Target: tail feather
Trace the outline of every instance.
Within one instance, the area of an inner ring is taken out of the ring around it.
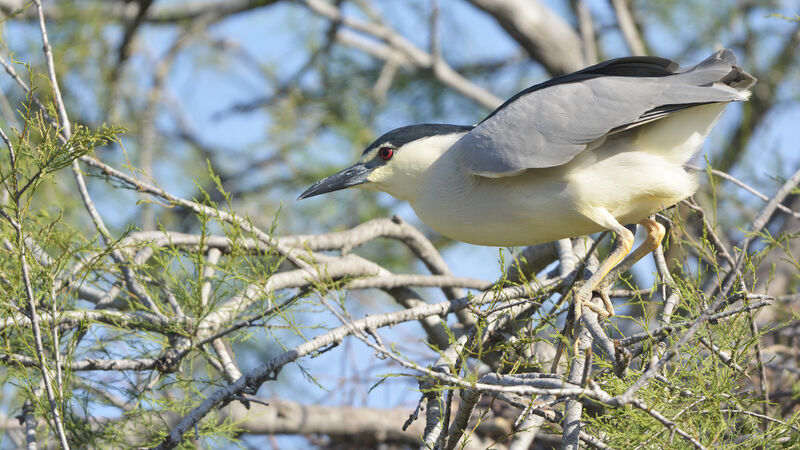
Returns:
[[[693,82],[697,85],[710,85],[714,83],[720,83],[738,91],[742,91],[742,97],[735,100],[747,100],[751,94],[746,90],[757,82],[757,79],[745,71],[738,65],[736,56],[730,49],[724,49],[716,52],[703,61],[696,65],[679,71],[682,77]]]

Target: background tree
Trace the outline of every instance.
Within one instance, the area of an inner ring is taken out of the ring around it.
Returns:
[[[70,1],[3,1],[0,95],[1,181],[0,310],[2,325],[0,424],[5,447],[207,446],[488,448],[687,446],[798,445],[797,262],[800,166],[796,141],[800,26],[793,1],[548,1],[524,0]],[[605,234],[520,249],[479,248],[446,240],[418,223],[408,208],[383,195],[352,191],[296,204],[296,195],[311,182],[334,171],[383,131],[413,122],[475,123],[519,89],[604,59],[631,54],[653,54],[692,64],[720,46],[733,48],[746,70],[760,79],[750,102],[731,106],[695,163],[704,182],[698,195],[658,217],[671,230],[663,251],[622,275],[613,292],[619,316],[604,322],[588,311],[577,325],[569,319],[570,287],[607,254]]]

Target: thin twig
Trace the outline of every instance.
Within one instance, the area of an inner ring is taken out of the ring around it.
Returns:
[[[705,338],[699,338],[699,342],[705,346],[721,360],[724,364],[746,376],[746,370],[737,364],[730,355],[723,351],[716,345],[710,342]]]
[[[663,326],[652,330],[648,330],[644,332],[635,334],[619,340],[619,344],[625,347],[629,346],[635,343],[650,339],[659,339],[676,330],[691,326],[695,322],[687,321]],[[748,311],[757,309],[772,304],[772,300],[765,300],[713,315],[707,319],[712,322],[718,322],[731,316]]]
[[[620,30],[628,47],[631,54],[639,56],[646,55],[645,45],[637,28],[635,22],[628,5],[627,0],[611,0],[612,5],[615,12]]]
[[[56,75],[53,56],[46,29],[43,9],[41,0],[35,0],[39,17],[39,25],[43,43],[43,50],[45,54],[48,73],[55,98],[55,104],[59,117],[60,133],[67,142],[72,136],[72,127],[66,111]],[[110,233],[106,227],[90,196],[82,173],[77,160],[73,160],[71,166],[82,201],[96,228],[101,235],[106,245],[110,245],[113,241]],[[119,265],[125,280],[131,292],[153,311],[160,314],[158,307],[136,279],[132,271],[127,265],[122,256],[116,249],[112,249],[111,255]]]
[[[36,309],[36,299],[32,288],[30,272],[25,255],[26,248],[23,241],[23,234],[21,228],[17,228],[18,246],[20,252],[19,256],[28,304],[28,311],[30,316],[39,367],[41,371],[53,419],[62,448],[69,449],[69,445],[67,441],[66,436],[61,417],[60,408],[56,400],[54,390],[50,378],[49,369],[47,365],[38,315]],[[57,341],[54,345],[58,345]]]
[[[800,182],[800,170],[797,170],[793,175],[789,177],[758,215],[753,221],[749,227],[748,234],[739,247],[741,249],[737,254],[735,265],[726,275],[728,277],[721,290],[722,296],[727,295],[737,281],[736,273],[740,271],[743,264],[748,255],[748,251],[749,247],[752,242],[766,225],[778,206],[793,190]]]
[[[664,416],[656,410],[648,406],[640,399],[631,399],[630,404],[645,412],[663,424],[664,426],[678,434],[698,449],[704,449],[707,447],[704,446],[692,436],[680,428],[672,421]]]
[[[224,343],[221,338],[217,338],[210,341],[221,362],[224,372],[229,381],[234,381],[242,376],[242,374],[233,358],[232,349]],[[215,271],[215,266],[219,261],[222,254],[220,250],[213,248],[208,251],[205,269],[202,274],[203,278],[206,279],[203,284],[201,290],[201,304],[205,306],[209,304],[209,299],[211,291],[211,283],[208,279],[214,275]]]
[[[26,446],[27,450],[37,450],[36,427],[36,419],[34,413],[34,408],[30,399],[26,399],[23,405],[21,413],[24,419],[26,431]]]
[[[707,168],[705,169],[701,167],[687,164],[686,167],[689,169],[701,172],[709,171],[711,173],[724,179],[728,180],[765,202],[770,202],[770,198],[755,189],[742,181],[726,172],[711,168]],[[782,211],[800,220],[800,212],[796,212],[782,204],[778,204],[777,208]]]
[[[570,365],[567,381],[571,383],[581,385],[587,368],[586,351],[593,346],[593,325],[597,325],[598,330],[597,314],[583,305],[583,320],[576,320],[574,324],[574,353]],[[578,450],[580,444],[580,437],[582,425],[583,404],[576,398],[568,398],[565,405],[564,419],[562,426],[562,449]],[[582,255],[586,265],[591,271],[596,271],[598,267],[596,258],[591,257],[596,244],[596,241],[586,255]],[[615,357],[613,349],[608,353],[611,358]],[[565,245],[562,250],[567,250]],[[599,334],[604,334],[601,329]],[[595,300],[590,297],[590,301]]]
[[[36,309],[36,297],[33,290],[30,271],[26,256],[28,249],[22,227],[21,207],[18,203],[15,207],[16,218],[12,220],[6,212],[0,209],[0,213],[11,223],[16,232],[16,245],[26,293],[28,314],[33,332],[39,370],[40,369],[55,427],[61,444],[63,448],[69,449],[69,445],[66,439],[66,435],[61,418],[60,410],[52,384],[46,359],[38,313]],[[11,180],[14,192],[14,201],[19,202],[19,184],[17,166],[17,158],[12,143],[3,132],[2,137],[8,149],[12,176]],[[41,23],[43,27],[43,19],[41,15],[41,4],[37,2],[40,12]],[[59,345],[58,341],[54,341],[54,348]],[[59,395],[60,399],[64,395]],[[63,394],[60,390],[59,394]]]
[[[584,62],[587,66],[596,64],[598,61],[594,27],[593,21],[590,10],[585,0],[572,0],[572,6],[578,19],[579,30],[582,42],[584,58]]]
[[[303,0],[304,4],[314,13],[333,21],[341,21],[342,24],[359,32],[386,42],[386,44],[376,43],[372,40],[368,41],[369,46],[384,47],[387,54],[394,55],[421,69],[433,69],[434,74],[440,82],[466,97],[471,99],[487,109],[494,109],[502,103],[501,99],[461,75],[442,61],[438,64],[432,55],[416,46],[393,29],[382,24],[363,21],[344,15],[341,10],[333,4],[320,0]],[[348,38],[359,41],[364,40],[363,36],[353,33],[348,33]],[[343,35],[341,31],[336,33],[338,38]]]

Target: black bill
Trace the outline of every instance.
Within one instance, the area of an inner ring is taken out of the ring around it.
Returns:
[[[298,200],[311,197],[322,194],[335,191],[362,184],[368,181],[367,176],[372,172],[373,168],[369,168],[365,164],[359,163],[352,166],[317,182],[302,193],[298,198]]]

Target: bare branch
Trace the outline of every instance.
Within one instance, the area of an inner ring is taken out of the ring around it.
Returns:
[[[535,0],[469,0],[473,5],[491,15],[528,53],[535,60],[540,62],[551,75],[559,75],[571,72],[579,69],[586,65],[581,48],[581,39],[571,26],[542,2]]]
[[[221,409],[222,414],[247,433],[264,435],[279,434],[296,434],[308,436],[319,434],[349,440],[356,435],[366,440],[360,445],[370,445],[369,438],[376,444],[383,442],[392,442],[410,445],[418,443],[422,429],[421,425],[414,425],[404,431],[398,426],[409,412],[404,408],[385,409],[361,407],[305,405],[285,399],[273,397],[263,399],[268,405],[252,402],[247,409],[239,402],[234,402]]]
[[[766,224],[777,208],[777,207],[792,191],[800,182],[800,170],[798,170],[784,183],[751,224],[748,231],[748,235],[741,243],[740,250],[737,255],[735,265],[726,273],[727,279],[721,290],[721,298],[729,293],[733,286],[737,281],[738,276],[735,276],[740,270],[748,253],[749,246]]]
[[[668,419],[656,410],[649,407],[641,400],[637,399],[631,399],[630,404],[652,416],[670,430],[677,433],[691,444],[698,449],[704,449],[707,448],[686,432],[681,429],[672,421]]]
[[[627,0],[610,0],[616,14],[619,28],[622,33],[631,54],[638,56],[647,55],[644,43],[637,28],[629,7]]]
[[[278,1],[275,0],[195,0],[176,4],[160,4],[148,9],[141,20],[147,23],[169,25],[182,22],[197,20],[219,21],[232,15],[271,5]],[[103,10],[106,17],[126,21],[134,20],[139,11],[134,3],[122,1],[108,1]],[[1,0],[0,5],[0,11],[8,15],[15,13],[18,9],[24,6],[24,2],[13,0]],[[57,3],[48,8],[45,18],[49,20],[61,20],[66,15],[71,13],[63,11],[64,6]],[[34,20],[36,15],[26,11],[21,17]]]
[[[337,32],[337,38],[344,42],[366,51],[374,56],[389,61],[401,62],[405,58],[405,64],[409,64],[419,69],[432,70],[437,79],[457,92],[475,101],[487,109],[494,109],[502,103],[500,99],[462,76],[442,61],[438,62],[431,54],[421,49],[392,29],[381,24],[368,23],[343,15],[340,9],[334,5],[320,0],[304,0],[303,2],[314,12],[333,21],[339,21],[344,25],[383,41],[384,43],[376,43],[356,34],[343,31]],[[339,38],[340,33],[344,33],[343,38]]]
[[[146,358],[140,359],[106,359],[87,358],[66,364],[60,364],[60,369],[65,368],[71,371],[137,371],[152,370],[158,367],[158,360]],[[10,365],[19,365],[27,367],[38,367],[39,363],[36,359],[22,355],[14,354],[0,354],[0,361]]]
[[[427,305],[386,314],[371,315],[328,332],[271,359],[225,388],[212,393],[207,399],[194,409],[171,431],[158,448],[174,448],[181,440],[183,434],[201,420],[207,413],[220,404],[227,404],[237,395],[251,389],[256,389],[264,382],[273,378],[283,366],[311,352],[339,342],[346,336],[350,335],[354,332],[369,329],[376,329],[429,316],[441,316],[469,306],[469,299],[463,298],[457,300]],[[525,295],[525,289],[515,287],[502,290],[499,295],[490,291],[472,302],[485,303],[495,301],[501,298],[506,299],[518,298]]]
[[[37,358],[38,358],[36,366],[40,369],[54,423],[62,448],[69,449],[69,445],[66,439],[66,435],[60,413],[61,408],[57,402],[55,392],[52,385],[50,371],[45,358],[45,350],[42,341],[42,334],[37,311],[36,306],[37,301],[31,283],[31,278],[25,254],[25,248],[21,228],[17,228],[19,255],[20,261],[28,304],[28,311],[33,332]],[[59,345],[56,341],[54,345]]]
[[[770,198],[740,180],[725,172],[711,168],[705,169],[698,166],[688,165],[686,167],[692,170],[703,172],[707,170],[711,173],[724,179],[730,181],[765,202],[769,202]],[[800,219],[800,213],[793,211],[782,204],[778,204],[777,208],[797,219]]]
[[[579,30],[583,47],[584,62],[588,65],[593,65],[598,62],[597,49],[594,26],[592,16],[586,1],[582,0],[571,0],[572,7],[578,18]]]

